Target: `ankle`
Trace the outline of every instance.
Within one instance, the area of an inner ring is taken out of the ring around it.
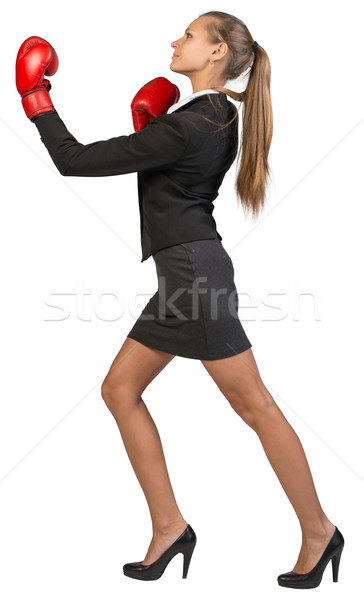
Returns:
[[[330,529],[335,526],[329,520],[325,515],[314,523],[306,524],[303,527],[301,524],[302,533],[302,537],[304,541],[308,541],[326,538]]]
[[[169,520],[164,520],[153,524],[153,536],[158,536],[159,537],[164,535],[168,535],[168,533],[177,528],[183,526],[187,527],[187,522],[181,517]]]

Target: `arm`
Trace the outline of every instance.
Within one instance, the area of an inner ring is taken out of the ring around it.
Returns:
[[[172,115],[160,114],[151,120],[140,132],[83,145],[69,132],[54,107],[49,94],[51,87],[50,82],[44,79],[44,75],[52,76],[58,70],[58,57],[53,47],[44,39],[37,36],[31,36],[24,41],[18,52],[16,62],[16,86],[22,98],[22,104],[28,118],[37,126],[43,142],[56,166],[62,175],[81,176],[103,176],[116,175],[146,170],[158,170],[170,167],[183,153],[188,141],[188,133],[182,122]],[[153,103],[160,107],[156,101],[155,94],[156,82],[159,90],[160,78],[151,83],[151,88]],[[173,84],[168,83],[167,89],[172,89],[176,93]],[[142,94],[144,101],[143,110],[145,110],[145,94]]]
[[[42,140],[59,172],[64,176],[80,176],[93,177],[119,175],[133,172],[149,170],[162,170],[169,167],[178,160],[185,150],[188,140],[188,132],[178,117],[171,115],[160,115],[151,120],[146,127],[139,132],[112,138],[104,141],[98,141],[87,144],[79,143],[76,139],[68,130],[56,111],[42,114],[33,119]]]

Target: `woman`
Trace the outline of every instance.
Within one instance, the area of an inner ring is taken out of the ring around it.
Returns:
[[[188,567],[197,539],[194,531],[181,514],[172,489],[158,432],[141,395],[148,385],[176,355],[200,360],[236,412],[258,435],[268,459],[294,508],[302,530],[302,546],[293,570],[277,577],[280,586],[306,588],[319,586],[325,566],[332,560],[333,578],[337,582],[339,561],[344,544],[344,537],[325,514],[318,499],[307,460],[299,439],[262,382],[249,340],[238,318],[238,306],[232,261],[224,249],[212,215],[214,200],[225,174],[235,159],[238,149],[238,111],[227,96],[244,103],[244,139],[236,188],[243,207],[256,217],[264,205],[266,179],[269,175],[268,154],[272,136],[272,115],[270,95],[270,64],[267,54],[253,38],[243,22],[227,12],[211,11],[201,15],[189,25],[182,37],[171,44],[174,50],[171,71],[189,76],[194,93],[179,102],[178,88],[163,78],[158,78],[140,90],[133,101],[133,118],[139,132],[85,145],[80,144],[65,127],[49,98],[50,83],[42,76],[55,74],[58,64],[56,54],[46,41],[36,37],[18,52],[17,84],[27,116],[36,124],[42,139],[59,171],[66,176],[104,176],[137,172],[141,225],[142,261],[153,255],[158,275],[158,288],[129,333],[102,385],[102,396],[117,422],[128,455],[146,497],[152,520],[153,536],[144,560],[124,565],[124,575],[140,579],[158,579],[170,561],[179,551],[184,554],[183,578],[187,576]],[[226,81],[236,79],[250,67],[250,76],[246,90],[240,94],[224,87]],[[43,44],[48,60],[39,61],[37,75],[31,61],[25,62],[35,43]]]

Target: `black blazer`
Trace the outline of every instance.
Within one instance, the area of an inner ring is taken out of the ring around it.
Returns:
[[[137,172],[142,256],[141,263],[161,249],[175,244],[202,239],[223,238],[216,230],[216,224],[212,215],[219,188],[226,173],[234,161],[238,150],[238,118],[221,132],[216,131],[218,125],[227,123],[237,112],[235,105],[229,101],[224,93],[212,94],[206,93],[196,97],[170,113],[155,117],[139,132],[83,145],[70,133],[56,111],[45,113],[34,118],[34,122],[53,161],[60,173],[65,176],[109,176]],[[212,119],[215,123],[206,122],[202,117]]]

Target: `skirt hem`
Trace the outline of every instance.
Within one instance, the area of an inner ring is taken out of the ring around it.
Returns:
[[[154,349],[181,357],[199,360],[216,360],[233,356],[245,351],[252,347],[252,343],[240,345],[235,349],[231,349],[222,354],[222,352],[213,354],[213,353],[205,354],[207,353],[201,353],[198,357],[195,352],[194,355],[178,351],[174,352],[164,346],[153,340],[149,341],[143,336],[139,335],[132,333],[134,334],[128,334],[127,337]]]

